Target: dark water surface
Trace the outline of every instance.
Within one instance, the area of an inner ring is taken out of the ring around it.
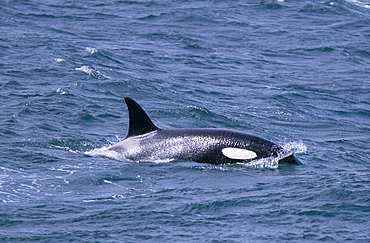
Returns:
[[[315,1],[209,1],[87,1],[30,0],[26,1],[3,1],[0,7],[0,239],[5,242],[222,242],[298,242],[337,241],[370,242],[370,2],[353,0]],[[263,137],[295,151],[303,165],[272,167],[237,165],[218,166],[185,161],[153,162],[114,161],[96,152],[125,137],[128,124],[127,110],[122,99],[126,96],[134,98],[142,105],[160,128],[212,127],[238,130]]]

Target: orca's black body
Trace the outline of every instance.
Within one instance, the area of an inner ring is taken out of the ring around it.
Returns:
[[[175,159],[215,164],[235,163],[242,162],[246,163],[258,159],[272,157],[281,158],[278,164],[300,164],[292,154],[284,158],[285,150],[281,147],[271,142],[258,137],[230,130],[216,129],[185,129],[163,130],[156,127],[145,112],[135,101],[127,97],[125,99],[129,112],[129,129],[127,137],[118,143],[108,148],[108,149],[116,152],[128,159],[136,161],[151,160],[162,160]]]

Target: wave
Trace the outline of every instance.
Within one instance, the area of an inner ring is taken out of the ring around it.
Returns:
[[[352,0],[344,0],[347,2],[355,5],[361,7],[365,8],[370,9],[370,2],[368,1]]]
[[[84,72],[85,73],[91,76],[99,78],[104,78],[109,79],[110,77],[104,74],[103,74],[99,71],[94,69],[89,66],[82,66],[79,68],[75,68],[75,70]]]

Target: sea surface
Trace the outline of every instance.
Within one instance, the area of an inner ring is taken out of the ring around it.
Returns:
[[[2,0],[0,7],[0,242],[320,242],[370,242],[370,0],[251,0],[245,1],[131,0]],[[123,97],[131,97],[141,104],[157,126],[164,129],[179,128],[218,128],[231,129],[259,136],[283,146],[295,154],[302,164],[298,166],[272,166],[263,163],[226,165],[201,164],[189,161],[143,161],[113,160],[100,151],[124,138],[128,128],[128,113]]]

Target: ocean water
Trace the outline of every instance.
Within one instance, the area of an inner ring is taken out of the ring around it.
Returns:
[[[365,0],[322,0],[178,1],[117,0],[97,1],[25,0],[3,0],[0,9],[0,241],[5,242],[319,242],[370,242],[370,2]],[[299,166],[222,165],[218,166],[187,161],[116,161],[96,152],[124,138],[128,128],[128,114],[123,98],[127,96],[133,98],[142,105],[157,126],[163,129],[201,127],[233,129],[263,137],[288,148],[303,163]]]

